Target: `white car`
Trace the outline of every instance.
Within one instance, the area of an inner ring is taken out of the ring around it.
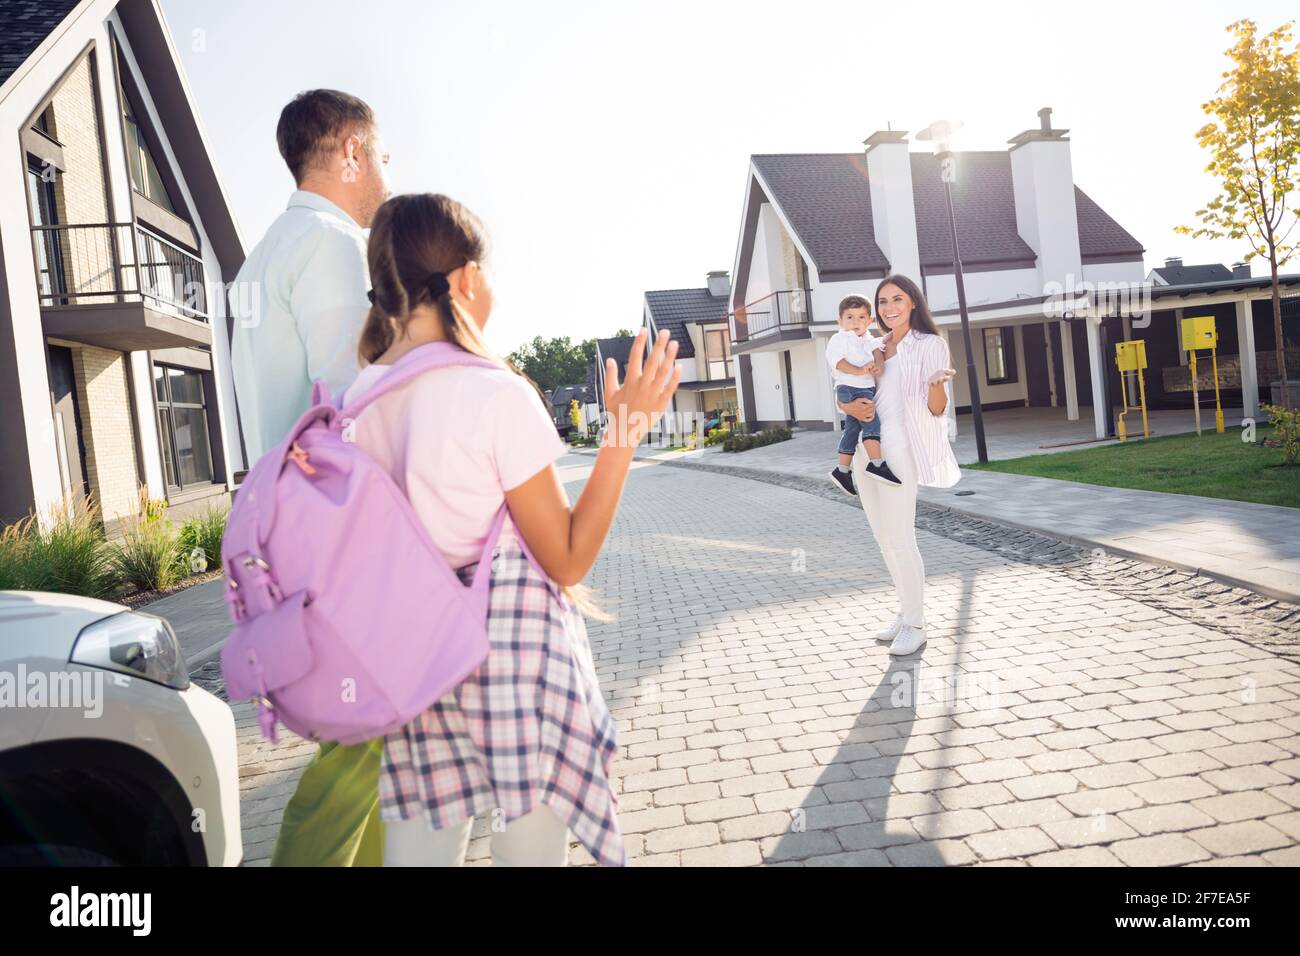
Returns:
[[[0,590],[0,865],[238,865],[242,858],[236,728],[228,705],[190,682],[177,639],[166,620],[107,602],[59,594]]]

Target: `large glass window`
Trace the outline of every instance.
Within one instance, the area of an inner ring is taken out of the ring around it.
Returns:
[[[134,190],[157,205],[174,212],[174,208],[146,140],[127,97],[123,93],[124,117],[126,127],[127,149],[131,179]]]
[[[987,329],[983,330],[986,378],[989,385],[1014,383],[1017,379],[1016,359],[1014,345],[1014,333],[1011,327]]]
[[[43,302],[48,302],[52,296],[64,291],[62,264],[62,250],[59,233],[56,229],[39,228],[58,225],[58,217],[55,187],[56,169],[46,164],[37,165],[33,160],[27,171],[27,180],[33,227],[34,244],[36,253],[39,290]]]
[[[729,330],[725,329],[705,330],[704,338],[708,380],[718,380],[732,377],[731,352],[731,342]]]
[[[154,375],[164,469],[168,487],[179,488],[214,481],[202,376],[200,372],[155,364]]]

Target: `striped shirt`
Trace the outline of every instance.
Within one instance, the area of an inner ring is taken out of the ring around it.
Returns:
[[[960,480],[960,472],[950,442],[947,414],[933,415],[928,406],[929,378],[939,370],[951,367],[949,349],[942,336],[911,330],[897,345],[896,353],[886,365],[886,376],[898,375],[902,407],[889,409],[891,416],[901,417],[916,466],[919,485],[950,488]],[[952,404],[951,383],[945,385],[948,405]]]

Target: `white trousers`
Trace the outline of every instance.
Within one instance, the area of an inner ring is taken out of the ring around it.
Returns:
[[[924,627],[924,566],[916,539],[915,522],[917,491],[917,473],[905,433],[901,435],[886,430],[882,435],[882,454],[890,468],[901,481],[901,486],[895,487],[865,475],[866,456],[860,446],[855,454],[852,467],[858,495],[898,596],[899,609],[906,624],[917,627]]]
[[[567,865],[568,835],[566,824],[548,807],[541,805],[528,814],[507,823],[500,832],[493,832],[490,839],[491,854],[494,865],[518,867],[550,867]],[[458,825],[442,829],[432,829],[424,819],[385,822],[384,867],[450,867],[464,865],[473,819]]]

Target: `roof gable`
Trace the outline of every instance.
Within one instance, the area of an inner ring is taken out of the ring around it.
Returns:
[[[693,323],[708,322],[725,322],[727,318],[729,295],[715,296],[706,288],[646,291],[645,295],[647,304],[657,329],[667,329],[679,345],[678,358],[690,358],[695,355],[692,341],[686,326]]]
[[[764,154],[751,157],[755,169],[822,275],[884,273],[890,265],[874,238],[867,166],[863,153],[841,154]],[[971,265],[990,264],[1032,268],[1037,257],[1017,231],[1010,155],[1004,151],[958,152],[958,181],[953,184],[953,201],[963,262]],[[910,153],[919,257],[923,268],[951,267],[951,238],[944,190],[935,156],[927,153]],[[1075,194],[1081,256],[1085,261],[1141,257],[1142,245],[1077,186]]]

